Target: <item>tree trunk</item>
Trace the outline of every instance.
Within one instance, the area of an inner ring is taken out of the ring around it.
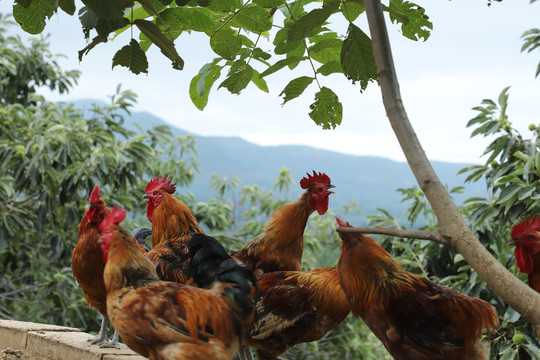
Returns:
[[[409,165],[414,174],[419,185],[425,194],[438,220],[440,234],[450,245],[454,249],[463,255],[465,259],[480,276],[506,303],[517,311],[537,328],[540,328],[540,295],[514,276],[493,257],[475,237],[456,207],[447,191],[438,178],[425,154],[409,121],[402,101],[380,0],[363,0],[367,16],[373,44],[373,48],[383,100],[387,115]]]

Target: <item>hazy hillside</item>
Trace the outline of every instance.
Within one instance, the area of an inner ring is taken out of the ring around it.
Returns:
[[[416,182],[407,164],[380,157],[347,155],[335,152],[304,146],[275,146],[269,147],[256,145],[236,137],[207,137],[194,134],[197,144],[201,174],[197,175],[195,182],[187,189],[179,189],[179,191],[191,191],[199,201],[205,201],[215,195],[208,187],[211,174],[216,173],[222,176],[229,176],[235,173],[242,181],[242,185],[258,184],[263,190],[271,190],[278,172],[284,167],[290,170],[297,184],[306,173],[313,170],[326,172],[331,178],[332,183],[336,185],[335,194],[331,196],[330,209],[339,214],[340,207],[356,200],[362,212],[362,217],[375,212],[377,208],[382,208],[398,216],[408,205],[400,202],[400,195],[396,189],[412,187]],[[433,165],[442,182],[450,187],[462,185],[465,177],[456,173],[470,164],[462,164],[434,162]],[[157,125],[169,125],[177,135],[186,135],[185,131],[171,126],[152,114],[144,112],[134,112],[126,122],[129,128],[134,123],[139,123],[144,130]],[[485,190],[483,183],[466,184],[466,191],[456,197],[456,201],[461,202],[467,198],[475,196],[484,196]],[[299,185],[287,195],[296,199],[302,191]],[[89,100],[76,101],[77,106],[86,107],[93,101]],[[350,217],[352,223],[361,222],[360,217]]]

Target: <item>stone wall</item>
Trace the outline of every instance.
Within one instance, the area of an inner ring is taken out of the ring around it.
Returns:
[[[95,336],[80,331],[74,328],[43,324],[6,320],[0,320],[0,360],[124,360],[141,360],[146,359],[120,343],[120,349],[103,349],[96,345],[91,345],[87,340]]]

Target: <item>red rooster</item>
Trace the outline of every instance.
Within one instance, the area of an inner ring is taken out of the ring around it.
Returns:
[[[243,263],[257,275],[275,271],[299,271],[301,267],[301,260],[303,252],[303,235],[309,217],[315,210],[321,215],[325,214],[328,208],[329,200],[329,195],[334,192],[328,190],[334,187],[326,174],[313,171],[313,175],[307,174],[300,182],[302,189],[306,189],[298,201],[278,207],[272,214],[265,228],[264,232],[254,238],[240,250],[232,255],[233,258]]]
[[[403,270],[375,240],[362,234],[339,232],[342,242],[342,251],[338,264],[339,275],[342,287],[349,300],[353,314],[361,317],[395,359],[433,360],[437,359],[460,360],[486,359],[487,354],[485,345],[481,343],[482,330],[484,326],[489,330],[498,325],[498,316],[493,307],[483,300],[463,295],[429,280]],[[338,226],[343,227],[350,227],[350,225],[338,219]]]
[[[336,266],[312,270],[308,272],[286,271],[273,272],[262,275],[258,280],[261,296],[257,306],[255,319],[247,338],[243,345],[256,348],[258,360],[273,360],[288,349],[296,344],[318,340],[325,334],[339,325],[350,312],[349,302],[341,287]],[[240,358],[250,358],[245,349]]]
[[[186,268],[188,263],[186,243],[193,234],[204,234],[191,210],[181,201],[172,195],[177,188],[171,181],[166,173],[162,178],[156,177],[147,184],[143,198],[148,199],[147,208],[147,217],[152,224],[152,241],[153,249],[146,254],[147,258],[151,260],[162,280],[173,281],[185,284],[188,280],[186,276]]]
[[[516,263],[520,271],[520,272],[528,274],[528,282],[530,287],[540,293],[540,215],[534,215],[531,220],[529,215],[524,221],[514,226],[511,232],[511,240],[507,245],[515,245],[515,253]],[[535,329],[537,336],[540,337],[540,329]]]
[[[107,294],[107,308],[111,321],[126,345],[140,354],[153,360],[162,359],[190,360],[203,359],[230,360],[239,348],[239,339],[252,322],[257,292],[256,279],[251,271],[239,265],[229,257],[221,245],[214,239],[202,234],[193,235],[187,244],[190,261],[187,272],[200,287],[212,286],[212,290],[171,282],[160,281],[152,263],[137,250],[136,240],[118,224],[125,218],[125,211],[115,207],[101,225],[103,258],[106,263],[104,277]]]
[[[101,233],[99,227],[103,220],[109,211],[101,197],[99,186],[96,186],[92,192],[89,199],[90,206],[86,212],[79,226],[79,239],[72,253],[72,262],[71,266],[74,277],[81,287],[85,298],[90,307],[98,310],[103,317],[100,330],[96,338],[91,340],[93,344],[98,344],[103,347],[116,346],[116,335],[111,342],[108,341],[106,332],[107,314],[105,285],[103,279],[104,264],[102,260],[102,253],[99,245]]]

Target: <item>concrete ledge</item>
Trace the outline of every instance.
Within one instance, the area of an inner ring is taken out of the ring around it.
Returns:
[[[0,320],[0,360],[68,360],[72,359],[83,360],[141,360],[145,358],[137,354],[123,344],[120,344],[120,349],[103,349],[96,345],[91,345],[87,340],[95,336],[80,331],[75,328],[64,327],[52,325],[6,320]]]
[[[79,330],[75,328],[64,327],[53,325],[7,320],[0,320],[0,349],[10,348],[16,350],[23,350],[26,348],[27,336],[28,331],[38,331],[79,332]]]

